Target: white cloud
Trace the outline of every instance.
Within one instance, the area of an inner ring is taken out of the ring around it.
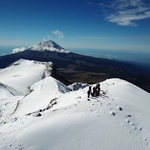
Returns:
[[[12,53],[17,53],[23,51],[27,50],[26,49],[25,47],[20,47],[22,48],[16,48],[12,50]]]
[[[62,32],[58,30],[54,31],[51,31],[51,33],[53,33],[56,37],[57,35],[57,38],[61,39],[65,37],[63,32]]]
[[[144,19],[149,18],[150,18],[150,2],[144,3],[144,1],[142,0],[127,0],[129,1],[123,0],[116,0],[108,4],[103,3],[99,3],[99,5],[102,9],[104,11],[106,20],[110,21],[111,22],[119,24],[117,25],[128,26],[137,26],[137,23],[136,25],[135,21]]]

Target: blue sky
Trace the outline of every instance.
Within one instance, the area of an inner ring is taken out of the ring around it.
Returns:
[[[7,47],[5,46],[22,47],[28,47],[37,44],[43,40],[52,40],[67,49],[72,48],[85,48],[104,49],[136,51],[150,52],[150,0],[1,0],[0,9],[0,46]]]

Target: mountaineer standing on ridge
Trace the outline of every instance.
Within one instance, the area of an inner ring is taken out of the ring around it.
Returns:
[[[98,83],[97,85],[93,87],[93,92],[90,94],[94,97],[101,95],[100,94],[100,84]],[[91,88],[90,86],[89,88]],[[88,92],[89,94],[89,91]],[[89,95],[88,94],[88,96],[89,96]]]
[[[91,86],[89,86],[89,89],[87,93],[88,95],[88,99],[90,97],[91,91]]]

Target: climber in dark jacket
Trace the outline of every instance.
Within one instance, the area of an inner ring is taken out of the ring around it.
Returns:
[[[90,94],[94,97],[101,95],[100,94],[100,84],[97,84],[97,85],[93,87],[93,92]]]
[[[96,96],[99,96],[100,94],[100,84],[97,84],[96,87]]]
[[[88,99],[90,97],[91,91],[91,86],[89,86],[89,89],[87,93],[88,95]]]

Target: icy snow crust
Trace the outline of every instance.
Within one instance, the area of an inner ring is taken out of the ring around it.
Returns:
[[[36,81],[29,78],[24,78],[25,82],[33,83],[30,87],[29,93],[20,95],[20,92],[16,93],[15,89],[17,86],[13,84],[5,87],[0,86],[1,95],[2,93],[6,96],[0,97],[0,150],[61,150],[117,150],[150,150],[150,121],[149,117],[150,113],[150,94],[137,87],[130,83],[120,79],[110,79],[100,83],[101,87],[101,95],[98,97],[93,97],[87,98],[88,86],[80,88],[75,91],[71,91],[70,88],[50,76],[49,76]],[[0,71],[0,80],[1,82],[2,75],[7,75],[5,69]],[[14,66],[7,68],[7,72],[12,72]],[[10,90],[16,94],[5,94]],[[24,71],[26,71],[30,68],[24,66]],[[31,61],[24,60],[27,64]],[[31,68],[36,64],[32,63]],[[39,68],[41,68],[41,64],[39,62]],[[73,84],[71,87],[77,84]],[[8,76],[6,77],[10,80]],[[21,75],[22,79],[23,75]]]

